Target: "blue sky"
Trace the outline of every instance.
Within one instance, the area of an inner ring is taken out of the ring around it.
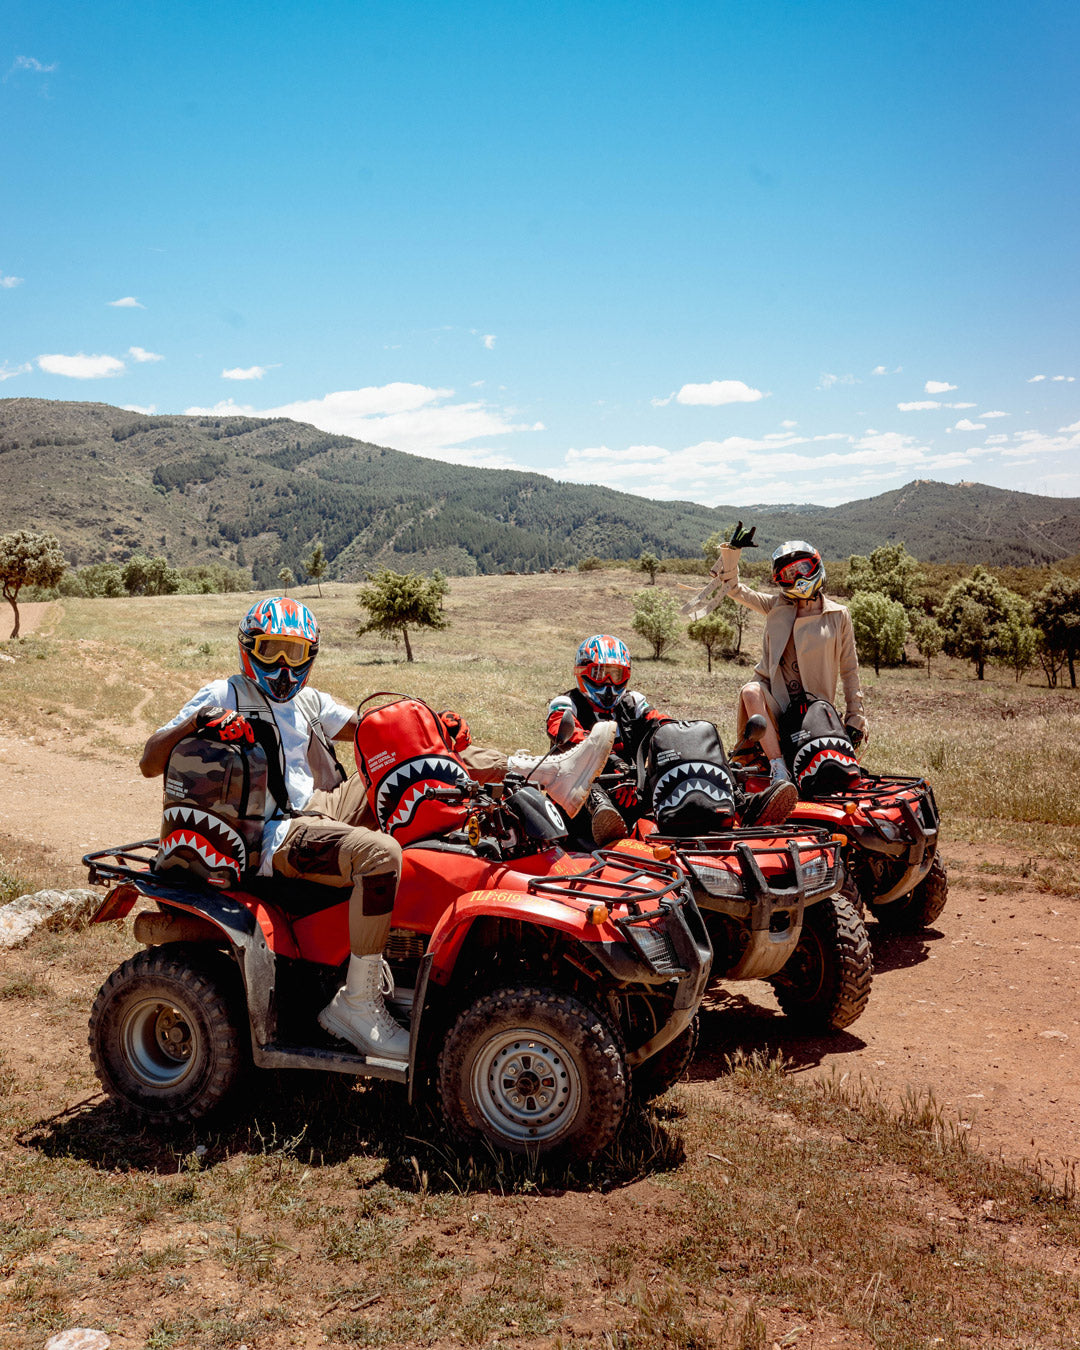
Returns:
[[[844,502],[922,478],[978,481],[1054,495],[1080,495],[1080,182],[1077,172],[1080,6],[1070,3],[872,3],[862,0],[690,4],[532,3],[117,3],[89,6],[9,0],[0,38],[0,396],[92,400],[169,413],[216,409],[287,415],[383,444],[459,462],[533,468],[560,478],[709,503]]]

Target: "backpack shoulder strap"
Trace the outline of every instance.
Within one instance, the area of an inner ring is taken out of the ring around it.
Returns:
[[[257,686],[240,673],[229,677],[227,682],[233,693],[237,711],[252,723],[256,737],[267,757],[267,785],[282,815],[289,816],[295,814],[290,806],[285,781],[284,752],[278,727],[267,700]]]
[[[347,776],[336,755],[323,726],[321,718],[321,703],[318,693],[314,690],[304,687],[296,696],[295,701],[308,723],[312,732],[327,753],[339,779],[343,781]]]

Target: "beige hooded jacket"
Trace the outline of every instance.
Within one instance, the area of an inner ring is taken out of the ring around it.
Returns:
[[[796,617],[796,603],[783,595],[753,590],[738,580],[738,561],[741,550],[721,546],[718,572],[682,611],[693,619],[705,616],[727,596],[766,617],[762,657],[754,672],[781,712],[789,705],[784,679],[777,678],[780,662],[789,638],[793,633],[800,675],[804,690],[835,703],[838,678],[843,684],[845,703],[844,723],[865,732],[867,728],[852,624],[847,608],[823,596],[822,612]],[[744,719],[740,699],[739,733]]]

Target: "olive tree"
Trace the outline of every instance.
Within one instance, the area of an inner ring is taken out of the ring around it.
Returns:
[[[699,619],[692,622],[687,626],[687,634],[691,641],[700,643],[705,649],[707,657],[707,670],[711,673],[714,650],[730,650],[735,639],[735,630],[718,609]]]
[[[848,606],[854,631],[857,652],[860,660],[873,662],[875,673],[880,673],[881,664],[894,665],[901,663],[908,630],[908,620],[904,607],[899,601],[890,599],[880,591],[861,591],[852,596]]]
[[[20,617],[18,603],[19,592],[24,586],[55,587],[66,570],[67,565],[58,540],[55,536],[27,530],[17,530],[0,536],[0,581],[4,598],[11,605],[14,616],[14,625],[10,637],[14,639],[20,636]]]
[[[654,659],[660,659],[664,652],[677,642],[680,623],[678,606],[672,596],[661,590],[644,589],[636,592],[632,598],[633,608],[632,628],[652,645]]]
[[[941,652],[944,641],[944,634],[939,624],[932,617],[924,616],[916,621],[913,630],[913,636],[917,649],[926,661],[927,675],[929,679],[932,658]]]
[[[944,650],[948,655],[971,661],[975,666],[978,680],[984,679],[986,663],[999,654],[1002,630],[1012,615],[1022,604],[1020,597],[1003,585],[983,567],[976,565],[970,577],[954,584],[945,595],[935,615],[944,633]]]
[[[1050,661],[1042,660],[1052,686],[1056,682],[1056,671],[1064,662],[1068,665],[1071,687],[1076,688],[1076,666],[1080,653],[1080,579],[1070,578],[1060,574],[1051,578],[1045,587],[1031,598],[1031,610],[1033,622],[1042,632],[1044,650]]]
[[[445,578],[440,574],[437,578],[414,572],[402,574],[383,567],[370,576],[368,585],[361,588],[358,594],[358,602],[368,613],[368,619],[359,626],[358,635],[376,631],[396,641],[403,639],[408,663],[414,660],[408,629],[427,628],[435,630],[446,628],[449,624],[442,612],[442,602],[447,590]]]

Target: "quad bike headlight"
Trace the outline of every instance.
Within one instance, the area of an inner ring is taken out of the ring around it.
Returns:
[[[727,869],[710,866],[693,862],[692,867],[695,878],[710,896],[741,897],[743,893],[743,883],[740,875]]]

